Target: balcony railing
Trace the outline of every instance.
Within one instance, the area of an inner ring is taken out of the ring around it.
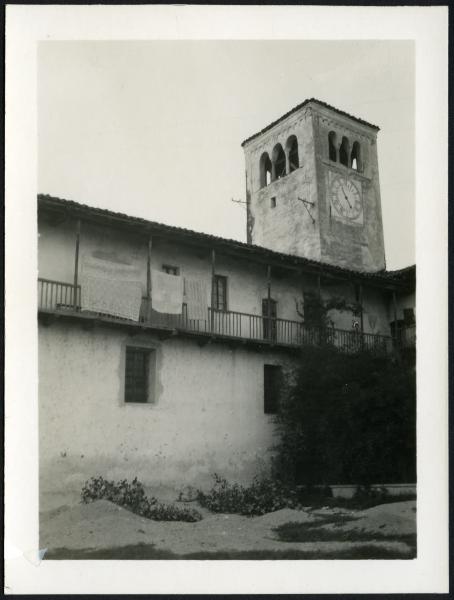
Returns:
[[[343,351],[352,353],[362,349],[382,354],[392,352],[395,342],[390,336],[386,336],[332,328],[308,328],[301,322],[234,311],[222,311],[208,308],[205,319],[189,319],[186,304],[180,315],[163,314],[153,310],[148,299],[143,297],[140,315],[140,324],[158,329],[183,331],[195,334],[202,334],[221,337],[228,339],[237,338],[247,341],[254,341],[283,346],[297,346],[329,344]],[[38,308],[42,311],[61,313],[80,313],[81,289],[79,285],[75,299],[74,285],[46,279],[38,279]],[[132,322],[105,314],[84,312],[88,316],[101,317],[133,323]]]

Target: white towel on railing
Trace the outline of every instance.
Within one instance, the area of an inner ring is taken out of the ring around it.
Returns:
[[[168,274],[164,272],[151,269],[151,285],[152,307],[155,311],[168,314],[181,314],[183,301],[183,278],[180,276]]]
[[[199,280],[191,279],[185,279],[185,300],[187,307],[187,313],[188,319],[200,320],[204,320],[208,319],[208,293],[206,283]]]
[[[142,286],[139,269],[130,265],[92,257],[85,257],[82,263],[81,282],[81,308],[84,310],[116,316],[122,318],[138,321],[142,297]]]

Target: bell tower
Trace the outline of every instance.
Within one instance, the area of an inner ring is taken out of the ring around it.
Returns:
[[[282,253],[291,254],[357,271],[374,272],[385,269],[385,262],[377,151],[377,127],[317,100],[310,98],[264,129],[243,142],[246,166],[247,230],[248,243],[262,246]]]

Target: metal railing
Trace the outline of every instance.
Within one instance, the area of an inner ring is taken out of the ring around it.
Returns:
[[[234,311],[224,311],[208,308],[204,319],[189,319],[187,305],[183,305],[182,313],[177,315],[161,313],[154,311],[148,298],[143,298],[140,313],[140,323],[157,328],[179,330],[187,332],[215,335],[227,338],[239,338],[246,340],[289,346],[322,345],[331,345],[345,352],[353,353],[364,349],[377,353],[390,353],[393,348],[393,337],[332,328],[307,327],[301,322]],[[81,301],[81,287],[77,286],[77,301],[74,307],[74,285],[41,278],[38,281],[38,309],[57,312],[80,311]],[[93,316],[107,317],[105,314],[93,313]],[[122,320],[117,317],[108,317],[117,320]]]

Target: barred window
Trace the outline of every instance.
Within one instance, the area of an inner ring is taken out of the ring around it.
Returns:
[[[282,386],[282,367],[280,366],[264,364],[264,414],[276,414],[279,409],[279,397]]]
[[[125,403],[145,403],[149,402],[150,378],[150,356],[153,351],[149,349],[130,347],[126,347],[125,374]]]

